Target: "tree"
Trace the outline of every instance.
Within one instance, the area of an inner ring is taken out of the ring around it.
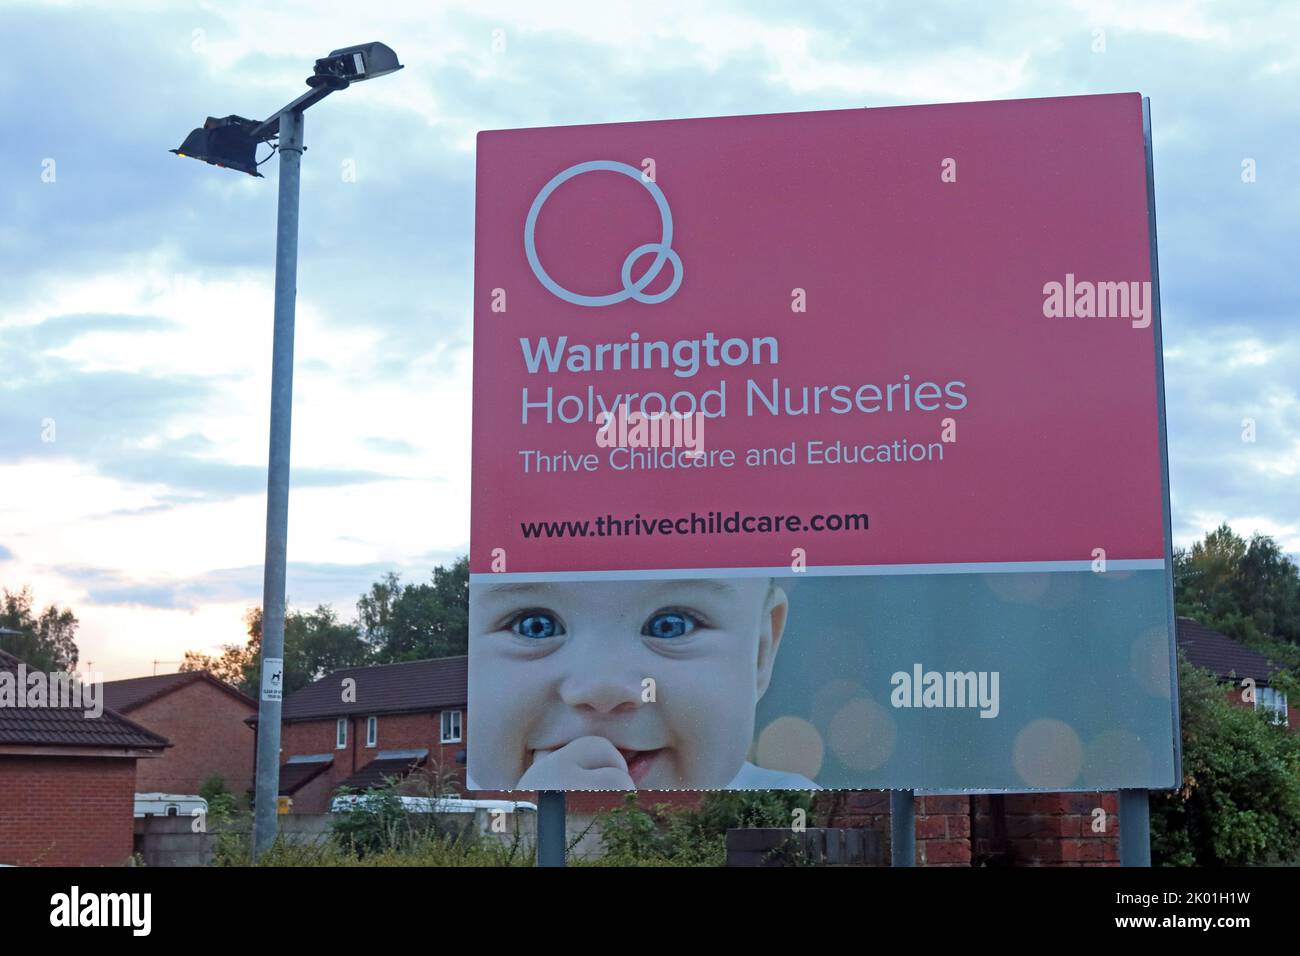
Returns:
[[[358,618],[354,622],[341,621],[333,608],[323,604],[308,612],[290,610],[285,614],[284,693],[290,693],[334,671],[374,663],[390,663],[466,654],[468,639],[469,573],[467,556],[456,560],[450,567],[435,566],[429,583],[403,585],[397,574],[389,572],[360,597],[357,604]],[[221,653],[215,656],[187,650],[181,671],[205,670],[255,698],[259,695],[262,609],[250,608],[245,616],[247,642],[223,645]]]
[[[0,604],[0,627],[18,631],[18,634],[0,634],[0,649],[17,657],[33,669],[47,672],[74,671],[80,657],[75,637],[79,622],[70,609],[61,609],[52,604],[36,615],[33,610],[33,597],[29,587],[25,586],[15,593],[5,589]]]
[[[1180,653],[1179,660],[1180,709],[1183,746],[1183,780],[1181,789],[1151,793],[1152,862],[1171,866],[1263,864],[1292,861],[1300,851],[1300,736],[1272,724],[1258,711],[1233,705],[1226,699],[1225,688],[1210,675],[1190,665]]]
[[[361,637],[357,624],[340,622],[334,609],[327,605],[319,605],[313,612],[294,612],[287,614],[285,628],[285,692],[289,693],[337,670],[369,663],[369,648]],[[260,636],[260,611],[258,617]]]
[[[1257,533],[1246,541],[1225,523],[1188,549],[1175,551],[1175,598],[1178,611],[1257,649],[1279,652],[1294,666],[1300,659],[1300,568],[1285,555],[1273,538]],[[1278,648],[1277,641],[1291,646]]]
[[[358,623],[364,639],[371,649],[375,663],[388,663],[466,654],[468,641],[469,574],[467,557],[461,557],[449,567],[435,566],[430,583],[403,585],[397,574],[390,572],[357,601]]]
[[[184,672],[207,670],[215,677],[233,686],[256,699],[258,695],[258,685],[261,633],[261,618],[260,607],[247,610],[244,620],[248,636],[246,642],[241,644],[233,643],[223,645],[221,655],[213,656],[190,650],[185,652],[179,671]]]
[[[289,694],[333,671],[367,663],[369,648],[361,638],[356,625],[339,621],[336,612],[327,605],[320,605],[312,612],[291,610],[286,613],[285,624],[283,692]],[[244,617],[248,636],[247,643],[224,645],[221,655],[214,657],[191,651],[186,652],[181,671],[206,670],[255,698],[259,694],[262,629],[262,609],[250,608]]]

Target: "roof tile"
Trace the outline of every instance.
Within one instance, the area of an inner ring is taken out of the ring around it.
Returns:
[[[1252,678],[1259,684],[1267,685],[1269,678],[1282,668],[1264,656],[1233,639],[1190,618],[1179,617],[1177,621],[1177,644],[1190,663],[1219,677]]]
[[[385,777],[403,778],[425,762],[423,757],[415,758],[410,757],[394,758],[376,757],[340,785],[360,791],[364,791],[383,786]]]
[[[126,713],[184,686],[197,681],[208,681],[255,709],[257,705],[256,701],[244,694],[236,688],[214,677],[208,671],[189,671],[104,682],[105,706],[120,712]]]
[[[287,762],[280,767],[279,780],[279,794],[286,796],[291,795],[329,768],[333,762],[332,758],[324,761],[302,762]]]
[[[353,668],[337,671],[289,695],[282,705],[282,720],[287,722],[344,716],[429,711],[465,705],[467,697],[467,657],[463,656]],[[355,680],[355,693],[347,695],[351,700],[344,702],[343,683],[347,679]]]
[[[34,707],[0,707],[0,744],[43,746],[95,747],[150,749],[161,749],[171,745],[166,738],[150,731],[106,707],[98,718],[87,716],[84,708]],[[20,659],[0,650],[0,670],[12,673],[17,677]]]

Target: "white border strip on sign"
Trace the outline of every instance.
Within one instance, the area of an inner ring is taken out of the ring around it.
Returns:
[[[798,572],[787,565],[765,568],[686,568],[631,570],[475,573],[470,575],[471,584],[498,583],[551,583],[569,581],[663,580],[762,577],[814,577],[898,575],[1091,572],[1094,564],[1091,560],[1043,561],[810,566]],[[1106,571],[1164,570],[1167,565],[1163,558],[1107,560]]]

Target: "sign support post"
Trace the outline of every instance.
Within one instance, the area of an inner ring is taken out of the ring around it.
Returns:
[[[538,791],[538,812],[536,861],[538,867],[564,867],[566,863],[566,801],[564,791]]]
[[[1120,820],[1120,862],[1123,867],[1151,867],[1149,793],[1146,789],[1121,789],[1118,793],[1118,808]]]
[[[913,790],[890,790],[891,867],[915,867],[915,827],[914,794]]]

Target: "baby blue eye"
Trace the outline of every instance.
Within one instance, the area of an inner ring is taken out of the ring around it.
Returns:
[[[566,633],[563,627],[552,614],[544,612],[530,612],[519,617],[511,628],[522,637],[533,639],[544,639]]]
[[[642,630],[642,635],[668,639],[684,637],[693,631],[698,623],[691,615],[675,611],[657,613],[648,620]]]

